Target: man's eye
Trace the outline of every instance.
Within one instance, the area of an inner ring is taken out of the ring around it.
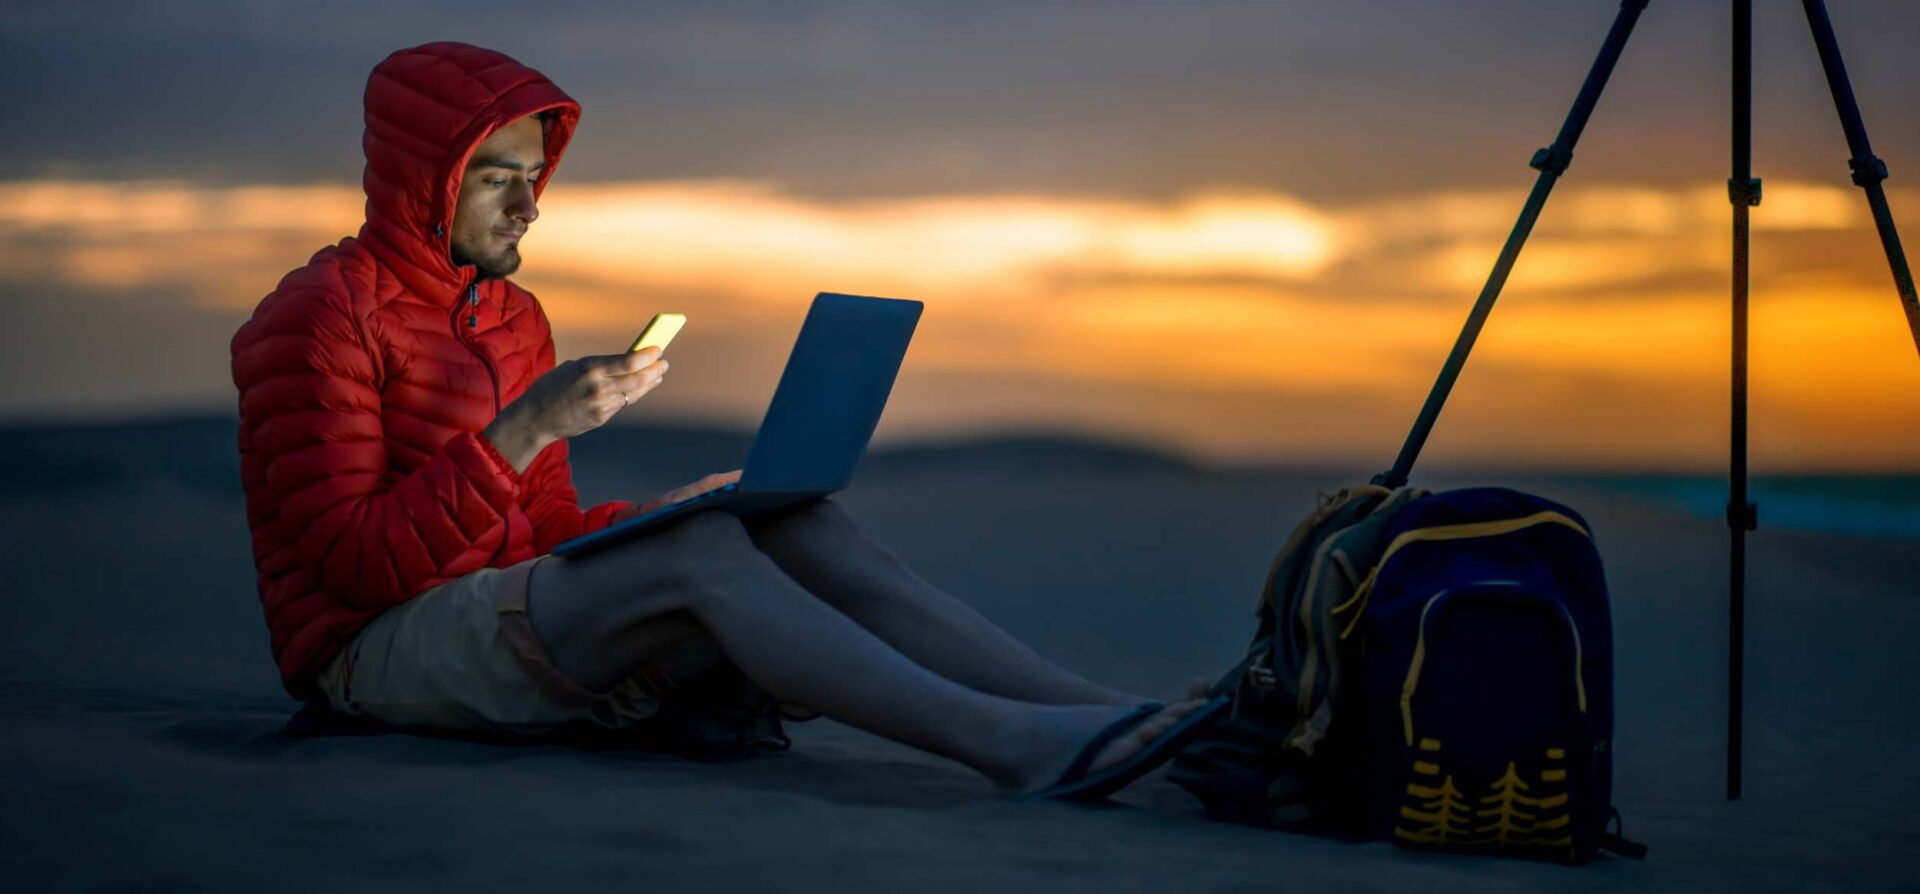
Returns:
[[[485,184],[491,187],[498,188],[506,185],[507,181],[503,180],[485,180]]]

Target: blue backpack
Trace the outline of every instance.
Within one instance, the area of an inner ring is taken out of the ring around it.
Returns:
[[[1611,617],[1604,575],[1587,523],[1574,511],[1550,500],[1499,487],[1440,492],[1362,486],[1331,496],[1296,530],[1273,564],[1259,608],[1260,626],[1246,657],[1215,688],[1234,697],[1233,711],[1178,756],[1171,775],[1220,818],[1258,825],[1394,841],[1403,846],[1587,862],[1602,848],[1638,858],[1645,849],[1609,832],[1613,714]]]

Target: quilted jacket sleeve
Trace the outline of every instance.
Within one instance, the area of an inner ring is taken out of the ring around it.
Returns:
[[[563,440],[548,447],[528,468],[523,491],[526,512],[534,527],[536,550],[544,555],[560,542],[606,527],[617,513],[635,504],[623,501],[608,502],[582,510],[572,481],[567,440]]]
[[[522,505],[534,528],[536,552],[544,554],[563,541],[606,527],[617,513],[635,504],[623,501],[606,502],[583,511],[578,504],[578,496],[571,475],[569,442],[564,439],[546,447],[527,468],[521,495]],[[536,376],[555,366],[555,350],[550,337],[542,347],[534,368]]]
[[[314,572],[323,591],[340,604],[377,609],[403,602],[435,581],[472,570],[454,565],[486,535],[501,530],[518,496],[519,476],[492,445],[479,435],[464,431],[444,443],[436,454],[409,474],[395,478],[389,469],[376,362],[358,321],[322,292],[295,295],[249,323],[234,348],[233,367],[242,413],[253,428],[253,446],[264,464],[265,483],[282,529],[294,533],[298,561]]]

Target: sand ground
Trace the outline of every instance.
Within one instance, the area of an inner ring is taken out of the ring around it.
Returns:
[[[1586,512],[1600,540],[1615,598],[1618,677],[1617,800],[1630,834],[1653,848],[1647,863],[1609,860],[1579,870],[1520,861],[1412,854],[1383,844],[1346,844],[1212,823],[1179,788],[1153,781],[1105,808],[1007,803],[962,768],[826,721],[793,726],[793,752],[716,766],[636,753],[487,745],[399,736],[298,740],[280,732],[293,708],[271,671],[230,448],[231,424],[203,423],[7,437],[0,455],[0,874],[13,890],[228,890],[611,889],[1279,891],[1292,890],[1920,890],[1911,829],[1920,787],[1912,750],[1920,725],[1920,541],[1763,530],[1752,537],[1747,797],[1723,800],[1726,528],[1593,484],[1530,483]],[[1229,665],[1251,633],[1250,607],[1269,557],[1318,490],[1352,479],[1333,472],[1208,471],[1076,446],[1029,444],[872,457],[841,502],[919,570],[1061,663],[1116,685],[1161,694]],[[658,437],[638,463],[631,435],[579,446],[576,474],[589,501],[656,492],[737,460],[738,440]]]

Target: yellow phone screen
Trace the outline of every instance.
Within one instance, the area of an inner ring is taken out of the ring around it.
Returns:
[[[658,347],[664,350],[685,324],[686,318],[684,314],[676,313],[660,313],[655,316],[639,335],[629,349],[629,353],[651,347]]]

